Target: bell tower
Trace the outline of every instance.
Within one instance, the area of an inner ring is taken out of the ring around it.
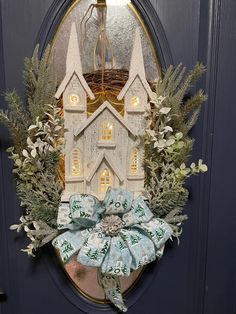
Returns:
[[[74,131],[86,121],[87,117],[87,96],[91,99],[95,98],[92,92],[84,78],[83,73],[78,39],[75,22],[71,27],[69,42],[66,61],[66,74],[55,95],[55,98],[59,99],[62,95],[63,103],[64,122],[65,154],[65,191],[62,197],[62,201],[68,201],[71,194],[77,192],[78,185],[83,181],[83,174],[80,167],[81,159],[80,151],[74,138]]]
[[[144,113],[147,108],[149,100],[152,98],[152,91],[146,78],[143,54],[142,50],[142,46],[140,33],[138,27],[136,30],[133,48],[131,58],[129,73],[129,78],[124,87],[121,91],[117,98],[120,100],[124,99],[125,107],[125,113],[124,117],[132,126],[134,130],[139,131],[145,127]]]

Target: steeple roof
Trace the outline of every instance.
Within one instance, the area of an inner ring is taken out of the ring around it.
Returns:
[[[95,98],[85,79],[84,79],[81,60],[80,52],[77,33],[76,28],[76,24],[73,22],[71,26],[70,36],[69,41],[66,60],[66,74],[55,95],[55,98],[60,98],[65,89],[73,76],[75,74],[78,78],[82,86],[91,100]]]
[[[134,43],[131,58],[129,73],[129,78],[125,85],[121,91],[117,98],[118,100],[122,100],[125,95],[135,79],[138,76],[144,87],[149,97],[152,98],[153,93],[146,79],[145,69],[142,48],[141,38],[140,33],[138,27],[135,32],[135,36]]]
[[[146,77],[145,70],[143,54],[142,47],[140,32],[138,28],[136,28],[134,41],[133,48],[131,56],[130,66],[129,75],[132,76],[136,74],[139,74],[140,76],[145,78]]]

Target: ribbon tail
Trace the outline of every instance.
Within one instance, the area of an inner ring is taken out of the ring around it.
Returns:
[[[103,288],[106,296],[120,311],[124,312],[128,311],[124,303],[121,291],[120,281],[119,276],[111,275],[102,273],[99,269],[98,271],[98,281],[99,285]]]

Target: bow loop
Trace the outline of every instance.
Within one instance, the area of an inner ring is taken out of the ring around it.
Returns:
[[[87,227],[85,228],[95,225],[99,218],[99,214],[103,211],[103,209],[100,202],[95,196],[86,194],[76,194],[71,196],[69,204],[71,217],[72,221],[82,228]]]
[[[143,222],[147,222],[151,220],[153,216],[152,212],[150,210],[146,204],[143,197],[141,196],[140,196],[134,200],[131,207],[131,210],[123,215],[123,221],[125,224],[125,226],[131,226],[131,225]]]
[[[112,188],[114,189],[109,188],[104,198],[103,205],[105,209],[105,214],[115,214],[124,213],[129,211],[132,205],[133,199],[133,193],[127,190],[122,189],[118,188]]]

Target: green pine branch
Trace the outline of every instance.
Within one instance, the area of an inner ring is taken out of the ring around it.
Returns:
[[[38,55],[39,46],[37,45],[31,58],[26,58],[24,64],[25,64],[25,68],[23,73],[25,86],[26,86],[26,93],[28,97],[28,105],[31,116],[31,122],[35,121],[36,117],[39,117],[39,119],[42,119],[46,110],[46,106],[55,102],[54,96],[56,91],[56,83],[57,85],[56,77],[52,60],[51,47],[48,45],[41,60],[39,60]]]
[[[198,165],[192,164],[189,168],[185,165],[192,151],[194,140],[189,137],[189,132],[195,124],[199,116],[201,107],[207,98],[202,90],[197,91],[192,97],[186,100],[186,95],[205,71],[205,67],[201,64],[197,64],[190,73],[186,74],[186,70],[181,64],[176,67],[170,66],[163,75],[162,80],[159,80],[156,86],[156,94],[154,98],[151,102],[151,109],[147,115],[147,119],[150,121],[149,126],[144,136],[145,153],[143,166],[145,171],[145,186],[146,194],[150,207],[156,216],[165,219],[171,226],[173,230],[173,236],[178,237],[181,233],[181,223],[188,218],[183,212],[185,206],[188,199],[188,192],[184,185],[186,179],[191,175],[206,171],[207,167],[199,160]]]
[[[10,133],[13,140],[16,151],[16,152],[20,152],[26,140],[27,136],[27,128],[29,124],[29,116],[23,105],[21,100],[19,96],[15,90],[11,91],[13,92],[6,92],[5,97],[5,99],[8,105],[9,110],[0,110],[0,123],[4,124],[9,130]]]

